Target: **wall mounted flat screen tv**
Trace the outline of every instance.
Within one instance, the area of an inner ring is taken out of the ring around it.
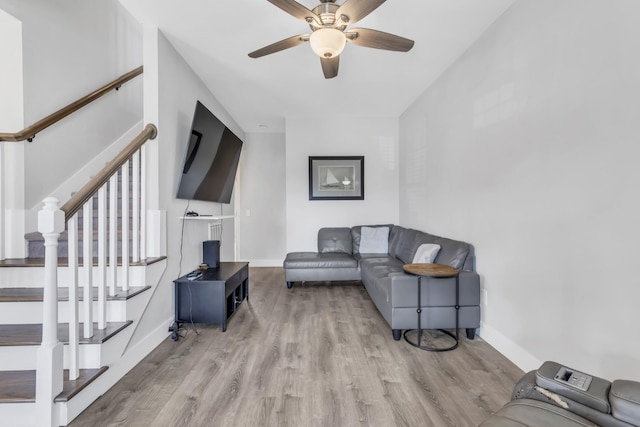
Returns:
[[[179,199],[198,200],[225,203],[230,203],[236,174],[243,142],[199,101],[197,101],[188,142],[188,146],[177,195]]]

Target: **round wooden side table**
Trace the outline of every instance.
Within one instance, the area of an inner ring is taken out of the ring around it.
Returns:
[[[418,348],[429,351],[438,352],[450,351],[458,347],[459,341],[458,329],[459,317],[459,270],[447,265],[423,263],[413,263],[403,265],[404,271],[410,274],[418,276],[417,307],[417,329],[411,329],[404,332],[405,341]],[[455,343],[451,346],[444,348],[439,348],[422,345],[421,340],[422,331],[421,322],[421,288],[422,280],[427,277],[444,278],[455,277],[456,295],[456,323],[455,334],[443,329],[437,329],[441,332],[454,339]],[[406,334],[415,330],[417,333],[417,342],[412,341]]]

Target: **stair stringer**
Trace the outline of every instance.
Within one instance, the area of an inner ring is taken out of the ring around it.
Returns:
[[[145,273],[145,283],[153,287],[149,290],[134,298],[144,298],[144,303],[139,305],[140,311],[131,324],[117,335],[123,335],[118,338],[118,346],[113,346],[112,353],[103,355],[104,360],[110,360],[109,369],[69,401],[56,403],[59,417],[60,425],[66,426],[98,398],[106,392],[162,342],[169,336],[168,327],[173,320],[173,315],[163,321],[154,329],[150,331],[140,340],[132,345],[131,338],[136,331],[146,309],[159,284],[167,264],[167,259],[146,266]]]

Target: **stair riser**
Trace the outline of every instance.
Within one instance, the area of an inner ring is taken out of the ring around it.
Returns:
[[[4,302],[0,304],[0,324],[38,324],[42,323],[42,302]],[[135,297],[127,301],[107,301],[107,320],[110,322],[121,322],[130,320],[136,312],[137,306]],[[68,301],[60,301],[58,304],[58,321],[61,323],[68,323],[69,319],[69,309],[70,305]],[[80,322],[84,323],[84,303],[80,302],[78,310]],[[98,312],[98,303],[94,300],[93,307],[94,322]],[[129,317],[126,316],[129,312]]]
[[[130,325],[101,344],[80,344],[79,349],[79,357],[80,369],[96,369],[104,366],[108,366],[117,361],[123,353],[134,331],[134,327]],[[0,347],[0,371],[25,370],[32,370],[36,369],[38,345],[31,345],[29,346],[12,346]],[[69,361],[69,346],[65,343],[63,352],[64,356],[64,369],[68,369]],[[82,328],[79,333],[82,335]]]
[[[36,370],[37,354],[39,347],[38,345],[26,346],[4,347],[0,350],[0,370],[4,371],[19,370]],[[111,339],[102,344],[81,344],[79,348],[80,364],[80,369],[91,368],[100,368],[101,352],[106,351],[101,348],[116,345],[115,341],[110,344]],[[64,368],[68,370],[68,345],[64,345]],[[113,349],[110,354],[114,353]]]
[[[37,287],[42,287],[44,279],[44,267],[12,267],[10,268],[0,268],[0,287],[24,287],[28,288]],[[146,266],[130,266],[130,278],[129,282],[130,286],[144,286],[146,282]],[[66,287],[69,282],[69,267],[58,267],[58,279],[59,287]],[[122,282],[122,267],[117,267],[117,276],[118,284],[121,288]],[[98,268],[93,266],[93,281],[94,287],[98,282]],[[82,267],[78,269],[79,281],[81,287],[84,282]]]
[[[5,403],[0,405],[0,419],[4,426],[19,427],[31,427],[36,426],[36,408],[35,403]]]

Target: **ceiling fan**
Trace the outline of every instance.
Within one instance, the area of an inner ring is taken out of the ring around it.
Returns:
[[[347,0],[341,5],[334,4],[336,0],[321,0],[320,4],[311,10],[294,0],[267,0],[271,3],[293,16],[306,22],[313,31],[309,34],[304,34],[293,36],[269,45],[248,54],[252,58],[257,58],[284,50],[304,43],[309,42],[313,51],[320,57],[322,68],[325,78],[329,79],[338,75],[339,57],[347,42],[360,46],[393,51],[408,52],[413,46],[415,41],[395,35],[375,30],[363,28],[355,28],[347,30],[347,26],[361,20],[387,0]]]

